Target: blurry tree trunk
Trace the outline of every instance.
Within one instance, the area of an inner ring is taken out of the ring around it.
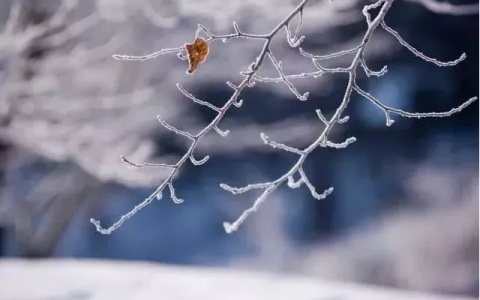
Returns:
[[[66,171],[60,167],[55,177],[47,187],[49,189],[50,195],[45,209],[41,211],[39,220],[33,213],[29,216],[30,219],[28,229],[17,236],[17,240],[20,246],[20,256],[28,258],[46,258],[54,256],[56,247],[75,215],[88,200],[89,196],[98,192],[99,181],[84,172],[76,167]],[[61,190],[57,189],[58,185],[62,186]],[[32,210],[27,208],[27,212],[32,212]]]
[[[54,176],[43,180],[38,184],[45,185],[39,188],[35,187],[28,197],[33,198],[34,202],[15,195],[3,200],[10,201],[13,208],[11,223],[15,238],[18,243],[20,255],[29,258],[42,258],[51,257],[54,253],[55,248],[73,216],[86,196],[86,194],[97,181],[89,175],[75,167],[60,167],[53,171]],[[12,117],[17,113],[18,108],[24,101],[28,101],[31,97],[30,85],[36,75],[36,68],[41,60],[48,56],[52,49],[44,41],[64,25],[60,24],[29,40],[24,48],[13,58],[13,62],[7,71],[16,81],[25,83],[25,87],[10,95],[12,103],[3,114],[0,119],[0,126],[9,127]],[[31,27],[47,23],[53,15],[34,2],[21,2],[18,17],[18,25],[20,30],[25,30]],[[5,188],[5,178],[8,161],[8,152],[12,146],[7,142],[0,142],[0,187]],[[3,248],[6,228],[0,228],[0,252]]]

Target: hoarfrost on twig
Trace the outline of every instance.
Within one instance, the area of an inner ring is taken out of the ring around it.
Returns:
[[[227,80],[227,85],[233,90],[233,94],[222,107],[217,107],[190,94],[178,83],[177,87],[181,93],[196,103],[208,107],[217,112],[217,116],[196,135],[177,129],[158,116],[160,123],[169,130],[190,139],[192,143],[186,153],[175,165],[147,164],[138,165],[122,158],[127,163],[135,167],[146,166],[155,166],[171,168],[171,173],[149,197],[120,218],[117,222],[107,229],[101,227],[99,221],[90,219],[100,233],[109,234],[118,228],[129,218],[146,206],[168,186],[172,198],[175,203],[183,203],[182,199],[178,198],[173,187],[173,176],[188,158],[196,166],[207,162],[209,155],[198,161],[192,155],[200,139],[213,129],[223,137],[227,136],[228,130],[222,131],[217,126],[232,105],[240,107],[244,101],[238,98],[244,88],[253,87],[255,82],[284,82],[297,98],[303,101],[307,100],[308,92],[301,95],[289,80],[293,79],[316,78],[324,74],[346,73],[349,78],[342,101],[332,116],[328,120],[319,109],[315,110],[319,118],[325,126],[315,141],[304,149],[298,149],[271,140],[266,134],[262,133],[260,138],[269,146],[298,155],[298,159],[290,169],[278,178],[269,182],[249,184],[243,187],[235,187],[222,183],[220,187],[233,194],[239,194],[258,189],[263,190],[252,206],[244,211],[238,219],[231,223],[227,222],[223,223],[226,233],[233,233],[254,212],[255,212],[273,191],[285,182],[292,189],[300,188],[303,184],[309,190],[313,198],[320,200],[325,198],[333,192],[335,188],[329,187],[319,194],[303,170],[303,165],[309,154],[319,147],[345,148],[356,141],[356,137],[349,137],[344,142],[338,143],[327,140],[334,125],[348,122],[349,116],[342,116],[350,101],[353,90],[370,101],[385,113],[387,126],[393,125],[391,114],[412,118],[445,117],[460,112],[475,101],[478,97],[473,97],[456,108],[443,112],[408,112],[387,106],[370,94],[359,87],[356,81],[358,67],[361,67],[367,76],[384,76],[388,70],[386,66],[377,72],[369,69],[364,57],[367,45],[377,28],[381,27],[393,36],[399,43],[421,59],[439,66],[455,66],[466,58],[465,53],[454,61],[443,62],[427,56],[409,44],[393,29],[386,25],[384,19],[394,0],[380,0],[363,8],[362,12],[366,19],[367,29],[360,44],[353,48],[334,53],[319,55],[312,54],[299,47],[300,54],[309,59],[319,71],[306,73],[287,75],[283,72],[281,62],[272,54],[271,41],[281,29],[285,27],[288,45],[296,49],[305,38],[299,36],[303,20],[303,11],[310,0],[302,0],[292,12],[267,34],[251,34],[241,31],[237,23],[233,22],[234,33],[218,35],[211,32],[201,24],[198,25],[197,36],[202,30],[207,36],[208,43],[218,40],[226,42],[234,38],[245,38],[263,40],[263,46],[253,63],[240,73],[244,78],[237,86]],[[423,5],[433,11],[455,14],[465,12],[465,8],[457,9],[449,4],[438,3],[431,0],[409,0]],[[181,53],[183,47],[166,49],[144,56],[114,55],[114,58],[124,60],[148,60],[164,54],[176,52]],[[351,64],[347,67],[325,68],[319,62],[350,54],[354,55]],[[278,72],[279,77],[262,77],[256,74],[261,67],[267,55]],[[293,36],[289,27],[291,20],[298,15],[299,22]],[[374,18],[370,13],[371,9],[380,9]],[[300,178],[295,182],[294,174],[299,174]],[[478,4],[475,9],[478,13]]]

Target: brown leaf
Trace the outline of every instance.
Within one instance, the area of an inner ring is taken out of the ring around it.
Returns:
[[[185,44],[186,49],[187,49],[189,60],[189,70],[187,70],[187,73],[191,74],[197,68],[198,64],[204,62],[208,54],[209,49],[207,41],[201,38],[196,38],[194,42],[191,44]]]

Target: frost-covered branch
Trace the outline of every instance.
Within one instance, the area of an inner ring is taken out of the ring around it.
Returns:
[[[172,187],[173,178],[177,171],[192,154],[197,146],[199,140],[213,129],[222,136],[226,136],[229,131],[221,131],[218,127],[219,122],[222,120],[226,112],[232,105],[237,106],[240,102],[238,98],[241,92],[247,87],[252,86],[251,82],[254,76],[262,64],[266,55],[269,50],[273,37],[299,13],[310,0],[303,0],[291,13],[266,35],[245,35],[239,31],[238,25],[234,24],[235,33],[227,35],[214,35],[203,26],[199,24],[199,28],[209,36],[208,42],[212,42],[216,40],[221,40],[225,42],[232,38],[239,37],[262,39],[264,40],[264,44],[256,60],[246,71],[241,73],[244,77],[241,83],[236,86],[234,92],[228,101],[219,109],[216,117],[202,130],[196,136],[189,136],[193,141],[186,153],[176,164],[178,167],[173,169],[167,177],[151,195],[129,212],[121,217],[118,221],[108,228],[103,228],[97,220],[93,219],[89,220],[96,226],[97,231],[103,234],[110,234],[118,228],[127,220],[152,202],[159,193],[160,195],[166,186]],[[129,60],[135,59],[136,56],[128,56],[116,55],[115,58],[120,59],[127,56]],[[141,57],[147,57],[147,59],[153,58],[147,55]],[[161,54],[169,53],[175,51],[169,51]]]
[[[265,200],[266,196],[284,182],[287,181],[288,185],[298,188],[303,182],[311,193],[313,197],[319,200],[323,199],[333,192],[333,187],[327,188],[322,194],[318,194],[303,170],[303,164],[310,153],[314,151],[317,147],[328,143],[328,135],[333,127],[340,119],[349,102],[354,85],[356,76],[356,70],[361,60],[362,54],[371,36],[382,20],[390,7],[393,0],[386,0],[377,17],[371,22],[367,31],[362,41],[361,45],[358,49],[352,62],[348,68],[344,68],[349,75],[349,79],[345,93],[342,102],[329,121],[322,115],[320,110],[317,110],[317,114],[322,122],[325,124],[325,128],[314,142],[304,149],[302,154],[292,168],[283,175],[272,182],[264,192],[255,202],[251,208],[247,210],[236,220],[232,223],[224,223],[224,227],[228,233],[236,231],[249,215],[257,209]],[[297,184],[293,183],[293,177],[296,173],[300,174],[301,180]],[[313,54],[309,57],[315,60]]]
[[[262,184],[265,190],[255,202],[253,206],[245,211],[237,220],[232,223],[224,222],[224,229],[229,233],[236,231],[240,226],[252,212],[256,211],[270,193],[286,180],[289,188],[298,188],[304,183],[315,199],[323,199],[333,192],[333,187],[326,189],[322,194],[318,194],[303,170],[303,164],[307,156],[319,146],[326,146],[338,149],[345,148],[357,140],[355,137],[351,137],[341,143],[335,143],[328,141],[328,135],[332,127],[337,123],[343,123],[347,121],[348,117],[341,117],[349,102],[353,90],[358,90],[356,79],[356,72],[358,65],[362,66],[368,75],[381,76],[386,73],[386,66],[379,72],[370,71],[366,65],[364,58],[365,49],[371,36],[378,26],[384,25],[384,18],[390,7],[393,0],[385,0],[368,6],[363,10],[369,26],[367,31],[360,45],[350,50],[343,51],[327,55],[315,55],[309,54],[301,49],[300,50],[303,55],[311,59],[314,63],[318,60],[329,59],[352,53],[356,53],[351,65],[347,68],[341,68],[327,69],[315,64],[322,72],[329,73],[345,72],[349,74],[349,81],[342,102],[330,120],[326,119],[319,109],[316,110],[318,117],[326,127],[317,139],[309,146],[304,150],[297,149],[301,155],[296,164],[282,176],[271,182]],[[451,115],[462,110],[478,98],[474,97],[463,104],[459,107],[444,113],[408,113],[395,109],[390,108],[378,102],[380,107],[386,110],[387,120],[390,120],[389,115],[390,112],[399,114],[408,117],[439,117]],[[375,19],[371,20],[367,10],[379,7],[381,4],[382,7]],[[301,177],[296,183],[293,179],[293,175],[298,172]],[[424,59],[428,61],[432,60]]]
[[[477,100],[477,97],[473,97],[463,103],[459,106],[444,112],[435,112],[417,113],[408,112],[398,109],[387,106],[370,94],[361,89],[358,85],[355,84],[354,89],[357,92],[362,96],[371,101],[375,105],[379,107],[385,113],[386,119],[386,125],[388,126],[392,125],[394,121],[391,119],[390,114],[397,114],[404,117],[413,118],[432,118],[447,117],[459,112]]]
[[[280,76],[281,80],[282,81],[287,85],[290,90],[298,99],[302,101],[306,101],[308,97],[309,93],[307,92],[302,95],[300,95],[300,94],[293,85],[293,84],[288,81],[283,72],[281,66],[281,62],[277,61],[271,52],[272,51],[268,51],[268,55],[271,61],[275,67]]]
[[[304,153],[298,149],[288,146],[284,144],[275,142],[271,140],[270,139],[268,136],[263,133],[261,133],[261,137],[265,144],[269,145],[274,148],[277,148],[300,155]]]
[[[386,74],[387,68],[383,68],[379,71],[373,71],[369,69],[364,57],[367,46],[377,28],[381,27],[394,36],[400,44],[422,59],[440,66],[453,66],[465,59],[465,54],[456,60],[449,62],[441,62],[433,58],[428,57],[406,42],[396,31],[385,24],[384,19],[394,0],[380,0],[372,4],[365,6],[362,12],[366,19],[368,28],[359,45],[350,49],[324,55],[318,55],[309,53],[298,47],[300,54],[309,59],[319,71],[292,75],[287,75],[283,73],[281,62],[272,54],[271,45],[272,39],[284,27],[286,31],[288,44],[293,48],[297,48],[305,37],[299,37],[303,20],[303,11],[310,0],[304,0],[274,28],[267,34],[251,34],[242,32],[237,23],[233,23],[234,32],[230,34],[218,35],[211,32],[203,26],[199,25],[197,36],[202,32],[207,35],[206,42],[211,43],[217,40],[226,42],[233,38],[246,38],[263,40],[263,46],[254,62],[248,66],[247,70],[239,73],[244,77],[238,86],[228,81],[227,84],[234,92],[222,107],[217,107],[196,98],[177,84],[178,89],[187,97],[196,103],[210,108],[217,112],[216,117],[197,134],[192,134],[173,127],[160,118],[159,119],[163,126],[179,135],[189,138],[192,142],[184,156],[174,165],[157,165],[161,167],[171,168],[169,175],[151,195],[108,228],[101,227],[99,221],[90,219],[101,234],[109,234],[120,227],[124,222],[153,201],[168,186],[172,198],[175,203],[180,203],[184,201],[177,198],[173,188],[173,179],[176,173],[189,158],[195,166],[207,162],[208,156],[197,162],[192,155],[200,140],[212,129],[222,136],[228,135],[228,130],[222,131],[218,127],[226,112],[233,106],[240,107],[242,102],[238,97],[245,88],[251,87],[257,82],[283,82],[299,100],[307,100],[308,92],[301,96],[290,81],[291,79],[316,78],[324,74],[334,74],[338,73],[348,75],[348,81],[343,98],[339,106],[330,118],[326,118],[318,108],[316,111],[319,119],[325,126],[316,139],[308,146],[303,149],[299,149],[280,143],[272,141],[268,136],[262,133],[261,137],[264,143],[272,147],[298,155],[298,159],[292,167],[281,176],[269,182],[247,184],[243,187],[233,187],[221,182],[220,187],[233,194],[238,194],[256,190],[263,190],[252,206],[244,211],[239,218],[232,223],[225,222],[224,227],[227,233],[231,233],[237,230],[242,223],[266,201],[267,197],[286,181],[288,188],[298,188],[304,185],[315,199],[322,200],[333,192],[333,187],[328,187],[322,193],[317,192],[304,170],[304,162],[310,154],[319,147],[329,147],[337,149],[343,149],[355,142],[356,137],[349,137],[344,142],[336,143],[329,140],[329,134],[335,125],[347,122],[349,117],[343,115],[351,99],[352,92],[355,91],[383,110],[387,118],[387,125],[391,125],[390,113],[408,117],[438,117],[449,116],[462,110],[475,101],[475,96],[460,106],[447,112],[411,113],[386,106],[371,95],[361,89],[356,82],[358,68],[362,67],[367,76],[382,76]],[[142,60],[149,59],[172,52],[179,52],[178,57],[185,60],[182,47],[178,47],[159,51],[145,56],[130,56],[116,55],[115,59],[136,60]],[[321,61],[333,59],[349,54],[354,56],[348,67],[327,68],[320,65]],[[279,76],[274,78],[262,77],[256,74],[261,67],[267,55],[270,59]],[[289,27],[291,20],[298,15],[300,19],[293,35]],[[369,11],[379,8],[379,12],[373,18]],[[297,181],[293,180],[295,175],[300,177]],[[147,166],[147,164],[140,165],[132,164],[136,166]]]
[[[408,44],[400,35],[400,34],[393,29],[386,25],[384,21],[383,22],[382,20],[381,25],[386,31],[390,33],[397,39],[399,43],[410,51],[415,55],[419,57],[423,60],[434,64],[441,67],[446,67],[455,66],[466,58],[466,54],[464,53],[458,58],[452,61],[443,62],[433,58],[427,56],[418,50],[414,47]]]
[[[114,53],[113,58],[118,60],[137,61],[142,61],[152,59],[165,54],[169,53],[182,51],[184,48],[183,46],[181,47],[174,48],[160,49],[162,50],[147,55],[139,56],[134,56],[115,54]]]

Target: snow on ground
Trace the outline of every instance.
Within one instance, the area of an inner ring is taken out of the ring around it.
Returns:
[[[173,300],[199,299],[214,300],[220,299],[239,300],[271,299],[278,300],[323,300],[406,300],[466,300],[474,298],[452,297],[415,293],[349,284],[326,282],[315,278],[281,275],[196,267],[183,267],[162,265],[153,263],[83,260],[54,260],[30,261],[15,259],[0,260],[0,300],[128,300],[164,299]]]

